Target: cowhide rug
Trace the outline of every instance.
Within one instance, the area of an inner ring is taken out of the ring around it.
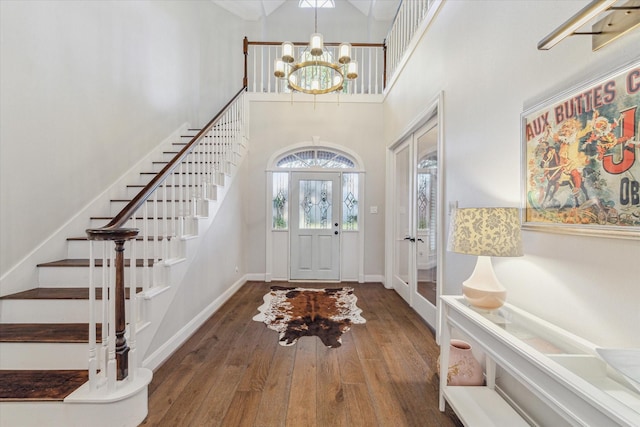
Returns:
[[[254,316],[253,320],[263,322],[271,329],[279,332],[280,345],[287,346],[294,345],[301,336],[318,336],[325,345],[333,348],[341,346],[341,338],[343,333],[349,330],[352,324],[361,324],[367,321],[359,314],[363,311],[356,306],[357,298],[354,294],[353,288],[314,289],[272,286],[270,292],[264,296],[264,302],[258,309],[260,314]]]

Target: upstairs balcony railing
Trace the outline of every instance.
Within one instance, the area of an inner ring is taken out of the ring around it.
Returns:
[[[346,81],[341,94],[382,94],[407,55],[411,42],[430,12],[434,12],[443,0],[411,0],[401,2],[384,43],[352,43],[352,59],[358,62],[358,78],[352,81]],[[279,79],[274,76],[274,61],[282,55],[280,42],[249,41],[245,36],[244,43],[245,69],[244,82],[249,92],[262,93],[292,93],[285,79]],[[324,43],[329,57],[338,58],[338,43]],[[308,42],[295,42],[294,58],[299,59],[307,47]]]
[[[292,93],[285,79],[279,79],[274,76],[274,61],[282,55],[281,48],[282,42],[266,42],[250,41],[245,37],[244,42],[245,68],[245,79],[249,92],[266,93]],[[352,43],[352,57],[359,65],[358,78],[351,81],[345,81],[344,87],[341,93],[348,94],[382,94],[384,89],[385,63],[384,44],[360,43]],[[338,50],[339,43],[324,43],[325,48],[328,52],[328,56],[336,59],[339,57]],[[308,43],[304,42],[294,42],[294,57],[297,59],[301,57]]]
[[[390,81],[396,72],[399,65],[407,53],[408,48],[416,33],[427,16],[442,0],[412,0],[408,1],[402,1],[399,7],[390,30],[385,41],[386,48],[387,70],[388,81]]]

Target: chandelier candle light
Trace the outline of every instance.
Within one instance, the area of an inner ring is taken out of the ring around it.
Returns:
[[[520,228],[519,212],[517,208],[465,208],[453,210],[447,250],[458,253],[478,256],[475,268],[471,276],[463,282],[463,295],[472,306],[483,310],[495,310],[502,306],[506,300],[506,290],[497,278],[492,267],[491,256],[506,257],[523,256],[523,252]]]
[[[332,54],[325,49],[322,34],[317,32],[317,6],[315,12],[315,32],[311,35],[309,44],[302,53],[300,60],[294,64],[294,44],[286,40],[282,45],[282,57],[275,60],[274,71],[274,76],[281,79],[287,79],[289,88],[295,91],[316,95],[329,93],[344,90],[344,79],[352,80],[358,78],[358,71],[357,62],[351,60],[351,46],[348,42],[340,44],[338,48],[338,63],[332,62]]]

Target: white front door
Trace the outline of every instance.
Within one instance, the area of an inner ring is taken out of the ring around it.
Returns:
[[[295,280],[340,280],[340,190],[341,176],[339,172],[292,172],[291,207],[290,260],[291,264],[290,279]]]

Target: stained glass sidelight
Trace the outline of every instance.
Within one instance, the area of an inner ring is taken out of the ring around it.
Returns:
[[[343,177],[342,186],[343,203],[342,210],[342,229],[348,231],[358,231],[358,173],[345,173],[341,176]]]
[[[273,223],[272,225],[273,229],[282,230],[286,230],[288,227],[288,181],[289,173],[273,173],[273,192],[272,196],[273,206]]]

